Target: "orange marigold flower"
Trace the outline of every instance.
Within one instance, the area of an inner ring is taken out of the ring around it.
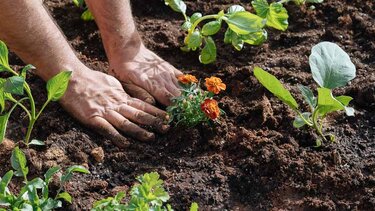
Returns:
[[[213,77],[207,78],[205,80],[205,84],[207,88],[207,90],[214,93],[214,94],[218,94],[221,90],[225,90],[226,89],[226,85],[224,84],[220,78],[212,76]]]
[[[198,81],[196,77],[190,74],[184,74],[186,75],[182,75],[178,76],[178,81],[182,83],[183,84],[197,83]]]
[[[216,100],[210,99],[206,99],[201,105],[201,109],[205,114],[208,117],[213,120],[219,117],[220,113],[220,108],[219,110],[218,102]]]

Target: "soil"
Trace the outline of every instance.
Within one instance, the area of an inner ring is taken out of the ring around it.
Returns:
[[[111,195],[134,184],[136,176],[151,171],[159,172],[171,197],[171,204],[178,210],[186,210],[191,202],[198,202],[202,210],[375,210],[375,2],[371,0],[330,0],[316,6],[315,10],[288,5],[290,27],[286,32],[269,30],[269,40],[260,46],[246,46],[240,53],[222,42],[223,32],[215,37],[218,47],[218,61],[214,64],[205,66],[200,64],[196,53],[183,53],[179,48],[184,35],[179,29],[182,20],[180,15],[173,12],[160,0],[133,0],[133,11],[138,28],[146,45],[176,67],[187,73],[191,73],[200,78],[213,75],[221,77],[228,86],[227,91],[219,96],[220,104],[227,114],[213,128],[203,125],[191,129],[175,128],[165,135],[158,135],[155,143],[144,143],[133,140],[128,148],[120,149],[112,145],[110,140],[83,126],[72,118],[56,103],[49,106],[36,125],[33,137],[46,141],[47,146],[28,151],[31,176],[41,176],[48,167],[56,164],[65,167],[75,164],[87,165],[91,171],[91,175],[76,175],[66,188],[74,197],[72,205],[64,204],[64,210],[89,210],[94,201]],[[335,94],[351,95],[355,100],[351,104],[356,110],[356,117],[348,117],[340,113],[330,115],[326,123],[327,131],[338,137],[336,143],[326,144],[320,148],[315,148],[314,135],[306,129],[299,130],[292,127],[293,112],[264,89],[253,76],[252,69],[256,66],[262,67],[282,80],[302,105],[302,98],[296,87],[297,83],[317,88],[311,76],[308,61],[311,47],[321,41],[329,41],[337,43],[349,54],[357,68],[357,77],[346,87],[335,90]],[[106,71],[108,65],[95,22],[84,22],[79,18],[82,10],[77,8],[68,0],[49,0],[44,2],[82,61],[95,70]],[[250,10],[250,1],[230,0],[188,1],[188,15],[197,10],[205,14],[216,13],[234,3],[244,5]],[[7,137],[12,140],[21,140],[26,128],[25,114],[19,109],[9,122]],[[31,74],[29,80],[37,98],[37,103],[40,107],[45,100],[44,82]],[[0,176],[10,169],[9,153],[3,152],[0,161]],[[13,54],[9,57],[15,69],[24,64]],[[91,152],[101,146],[105,153],[98,158]]]

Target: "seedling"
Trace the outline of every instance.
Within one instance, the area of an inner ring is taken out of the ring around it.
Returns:
[[[0,180],[0,211],[13,210],[40,210],[47,211],[62,207],[62,200],[71,203],[72,199],[71,195],[67,192],[63,191],[64,184],[72,178],[74,172],[87,174],[91,172],[81,166],[72,166],[67,169],[63,175],[58,177],[60,187],[54,197],[51,197],[49,191],[49,185],[55,175],[62,170],[60,167],[52,167],[44,174],[44,180],[38,177],[33,179],[30,182],[27,178],[28,170],[25,154],[17,147],[12,152],[11,163],[14,170],[8,171]],[[23,177],[25,185],[21,188],[18,194],[13,193],[7,188],[13,176]]]
[[[320,3],[324,0],[282,0],[277,2],[273,2],[269,4],[267,0],[255,0],[251,2],[256,14],[245,11],[245,8],[239,5],[231,5],[226,12],[222,10],[218,13],[203,16],[200,12],[195,12],[189,17],[186,13],[187,7],[183,0],[165,0],[165,4],[171,7],[174,11],[183,14],[185,21],[181,27],[187,34],[184,40],[184,45],[181,49],[184,51],[193,51],[200,50],[199,61],[204,64],[208,64],[216,61],[217,51],[215,40],[211,37],[219,32],[225,23],[228,27],[225,32],[224,43],[232,45],[236,50],[240,51],[243,47],[245,43],[252,45],[259,45],[267,40],[267,32],[264,27],[271,27],[284,32],[288,27],[288,13],[283,4],[293,1],[296,5],[302,5],[306,3]],[[198,25],[204,25],[201,27]]]
[[[64,94],[68,86],[69,80],[71,75],[71,71],[64,71],[51,78],[47,83],[46,88],[48,93],[46,102],[37,113],[35,103],[30,87],[26,81],[26,77],[27,71],[34,68],[32,65],[27,65],[21,70],[21,74],[18,73],[11,68],[8,61],[8,49],[4,42],[0,41],[0,72],[8,72],[13,76],[6,78],[0,78],[0,113],[3,115],[0,115],[0,144],[4,139],[8,120],[14,109],[18,106],[22,108],[26,113],[29,119],[29,123],[26,135],[24,140],[27,145],[31,144],[36,145],[44,145],[44,143],[40,141],[34,140],[30,142],[30,137],[35,123],[47,105],[52,101],[58,101]],[[10,111],[4,113],[5,108],[5,104],[7,101],[14,104],[9,110]],[[25,92],[27,96],[20,99],[13,98],[13,95],[23,96]],[[30,106],[30,110],[24,105],[24,101],[29,101]]]
[[[323,122],[326,116],[332,112],[344,110],[348,116],[354,116],[354,108],[348,107],[349,103],[353,98],[349,96],[340,96],[334,97],[332,93],[333,89],[344,86],[356,76],[356,69],[354,65],[351,61],[349,55],[336,44],[328,42],[322,42],[312,48],[312,52],[309,58],[310,67],[312,72],[313,79],[316,81],[320,88],[317,89],[318,96],[316,98],[310,88],[300,85],[298,87],[306,102],[310,108],[310,112],[301,112],[296,101],[288,90],[284,88],[280,81],[274,76],[258,67],[254,68],[254,74],[261,84],[283,102],[289,106],[298,114],[293,123],[294,127],[299,128],[306,125],[315,129],[315,130],[319,136],[316,141],[316,145],[320,146],[324,140],[326,142],[329,140],[333,142],[335,138],[333,134],[325,135],[323,129]]]
[[[218,103],[214,98],[213,100],[214,95],[226,89],[226,85],[222,82],[220,78],[214,77],[206,78],[205,83],[207,91],[201,89],[198,81],[195,76],[187,74],[188,75],[183,75],[178,78],[181,88],[181,95],[177,97],[172,99],[172,105],[166,108],[170,118],[170,123],[173,122],[177,125],[181,124],[190,127],[192,127],[202,122],[216,121],[223,111],[219,108]]]
[[[126,194],[124,192],[120,192],[114,197],[109,197],[105,199],[95,202],[91,211],[118,210],[127,210],[131,211],[136,210],[149,211],[153,210],[164,211],[173,211],[171,205],[166,204],[170,198],[168,194],[163,187],[163,180],[159,179],[159,174],[155,172],[150,172],[152,173],[147,173],[142,176],[136,177],[139,183],[133,186],[130,192],[130,199],[128,203],[122,203],[122,201],[125,197]],[[192,203],[189,211],[198,211],[198,203]]]
[[[73,3],[78,7],[84,9],[84,11],[81,15],[81,19],[85,21],[90,21],[94,20],[94,17],[91,12],[88,8],[84,0],[73,0]]]

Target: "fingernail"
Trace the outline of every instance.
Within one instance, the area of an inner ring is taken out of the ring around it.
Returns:
[[[147,141],[153,141],[155,138],[155,134],[151,133],[145,133],[144,136],[144,140]]]
[[[170,128],[170,126],[168,125],[162,125],[160,131],[163,133],[167,132]]]

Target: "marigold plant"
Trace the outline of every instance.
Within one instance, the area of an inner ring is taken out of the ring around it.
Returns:
[[[218,102],[213,98],[215,94],[217,94],[226,89],[226,85],[222,81],[220,78],[216,77],[205,78],[207,90],[203,90],[200,86],[200,82],[198,80],[195,76],[189,74],[185,74],[178,77],[179,82],[181,87],[181,95],[178,97],[172,99],[172,105],[167,108],[167,111],[170,117],[170,123],[173,122],[177,125],[182,124],[186,126],[192,127],[202,122],[217,121],[221,114],[224,113],[219,107]]]

